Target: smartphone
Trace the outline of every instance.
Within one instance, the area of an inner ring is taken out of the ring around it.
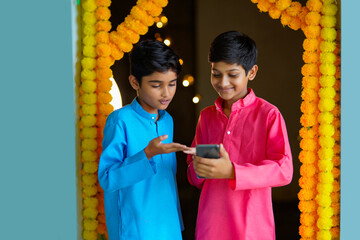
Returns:
[[[205,158],[210,158],[214,159],[216,158],[220,158],[219,149],[219,145],[217,144],[200,144],[196,146],[196,155]]]
[[[196,146],[196,155],[205,158],[210,158],[215,159],[220,158],[219,147],[219,145],[217,144],[200,144]],[[198,175],[196,176],[200,179],[204,179],[206,177],[202,177]]]

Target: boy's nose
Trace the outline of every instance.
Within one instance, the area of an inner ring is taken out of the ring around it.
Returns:
[[[225,76],[224,75],[220,81],[219,85],[222,87],[227,86],[229,85],[229,81],[227,77]]]
[[[169,95],[169,91],[167,87],[164,87],[162,90],[162,96],[164,97],[168,97]]]

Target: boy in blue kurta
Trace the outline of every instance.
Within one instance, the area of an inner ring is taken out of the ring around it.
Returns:
[[[111,113],[107,119],[104,130],[103,149],[100,159],[98,174],[99,182],[104,191],[105,211],[108,234],[110,240],[145,240],[173,240],[182,239],[181,232],[183,228],[176,183],[176,159],[175,152],[186,150],[186,146],[173,142],[173,119],[165,110],[175,94],[177,77],[181,69],[178,58],[171,48],[158,41],[147,40],[139,43],[130,54],[130,73],[129,80],[131,85],[137,92],[137,97],[128,105]]]

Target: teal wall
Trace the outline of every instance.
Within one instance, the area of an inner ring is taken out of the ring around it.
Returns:
[[[72,29],[74,25],[71,14],[74,2],[70,0],[60,1],[39,0],[35,1],[21,0],[15,1],[1,1],[0,14],[0,103],[1,107],[0,144],[0,239],[9,239],[13,240],[34,239],[40,240],[59,239],[69,240],[77,238],[76,179],[75,123],[76,123],[74,68]]]
[[[360,49],[359,44],[360,33],[358,23],[359,19],[360,1],[341,1],[342,15],[342,64],[341,107],[341,135],[341,199],[341,239],[355,239],[359,237],[358,227],[359,229],[360,206],[359,202],[360,196],[360,158],[359,154],[360,146],[360,120],[359,93],[360,89],[359,64]]]
[[[0,239],[47,239],[76,239],[78,235],[77,229],[79,222],[77,218],[77,186],[76,170],[78,163],[76,155],[76,113],[75,74],[77,49],[76,24],[76,0],[54,1],[43,0],[33,1],[22,0],[18,1],[2,1],[0,13],[1,36],[0,41],[0,104],[1,108],[0,129]],[[360,130],[359,97],[360,81],[357,73],[360,51],[358,40],[360,36],[356,23],[360,1],[342,1],[342,153],[341,199],[342,203],[341,222],[341,239],[351,239],[358,234],[358,216],[360,216],[359,194],[360,173],[359,142]]]

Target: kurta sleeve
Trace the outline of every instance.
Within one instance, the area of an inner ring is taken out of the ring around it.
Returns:
[[[203,182],[204,184],[205,179],[201,178],[198,178],[193,166],[193,157],[192,155],[188,155],[187,158],[188,167],[187,172],[188,181],[193,185],[198,188],[202,188]],[[199,144],[203,143],[203,137],[201,128],[202,128],[201,120],[201,116],[200,115],[198,122],[194,139],[192,143],[191,147],[196,147],[197,144]]]
[[[292,157],[285,124],[284,120],[279,111],[275,110],[270,112],[267,120],[266,149],[266,159],[261,159],[254,164],[239,164],[233,163],[235,171],[235,180],[229,180],[230,186],[235,190],[240,190],[261,188],[268,187],[275,187],[287,185],[292,181],[293,169]]]
[[[152,176],[156,173],[155,165],[151,158],[149,161],[143,149],[131,156],[127,156],[127,144],[124,129],[119,124],[109,121],[107,121],[104,131],[103,146],[103,151],[100,158],[98,173],[99,182],[104,191],[114,191],[134,184]]]

